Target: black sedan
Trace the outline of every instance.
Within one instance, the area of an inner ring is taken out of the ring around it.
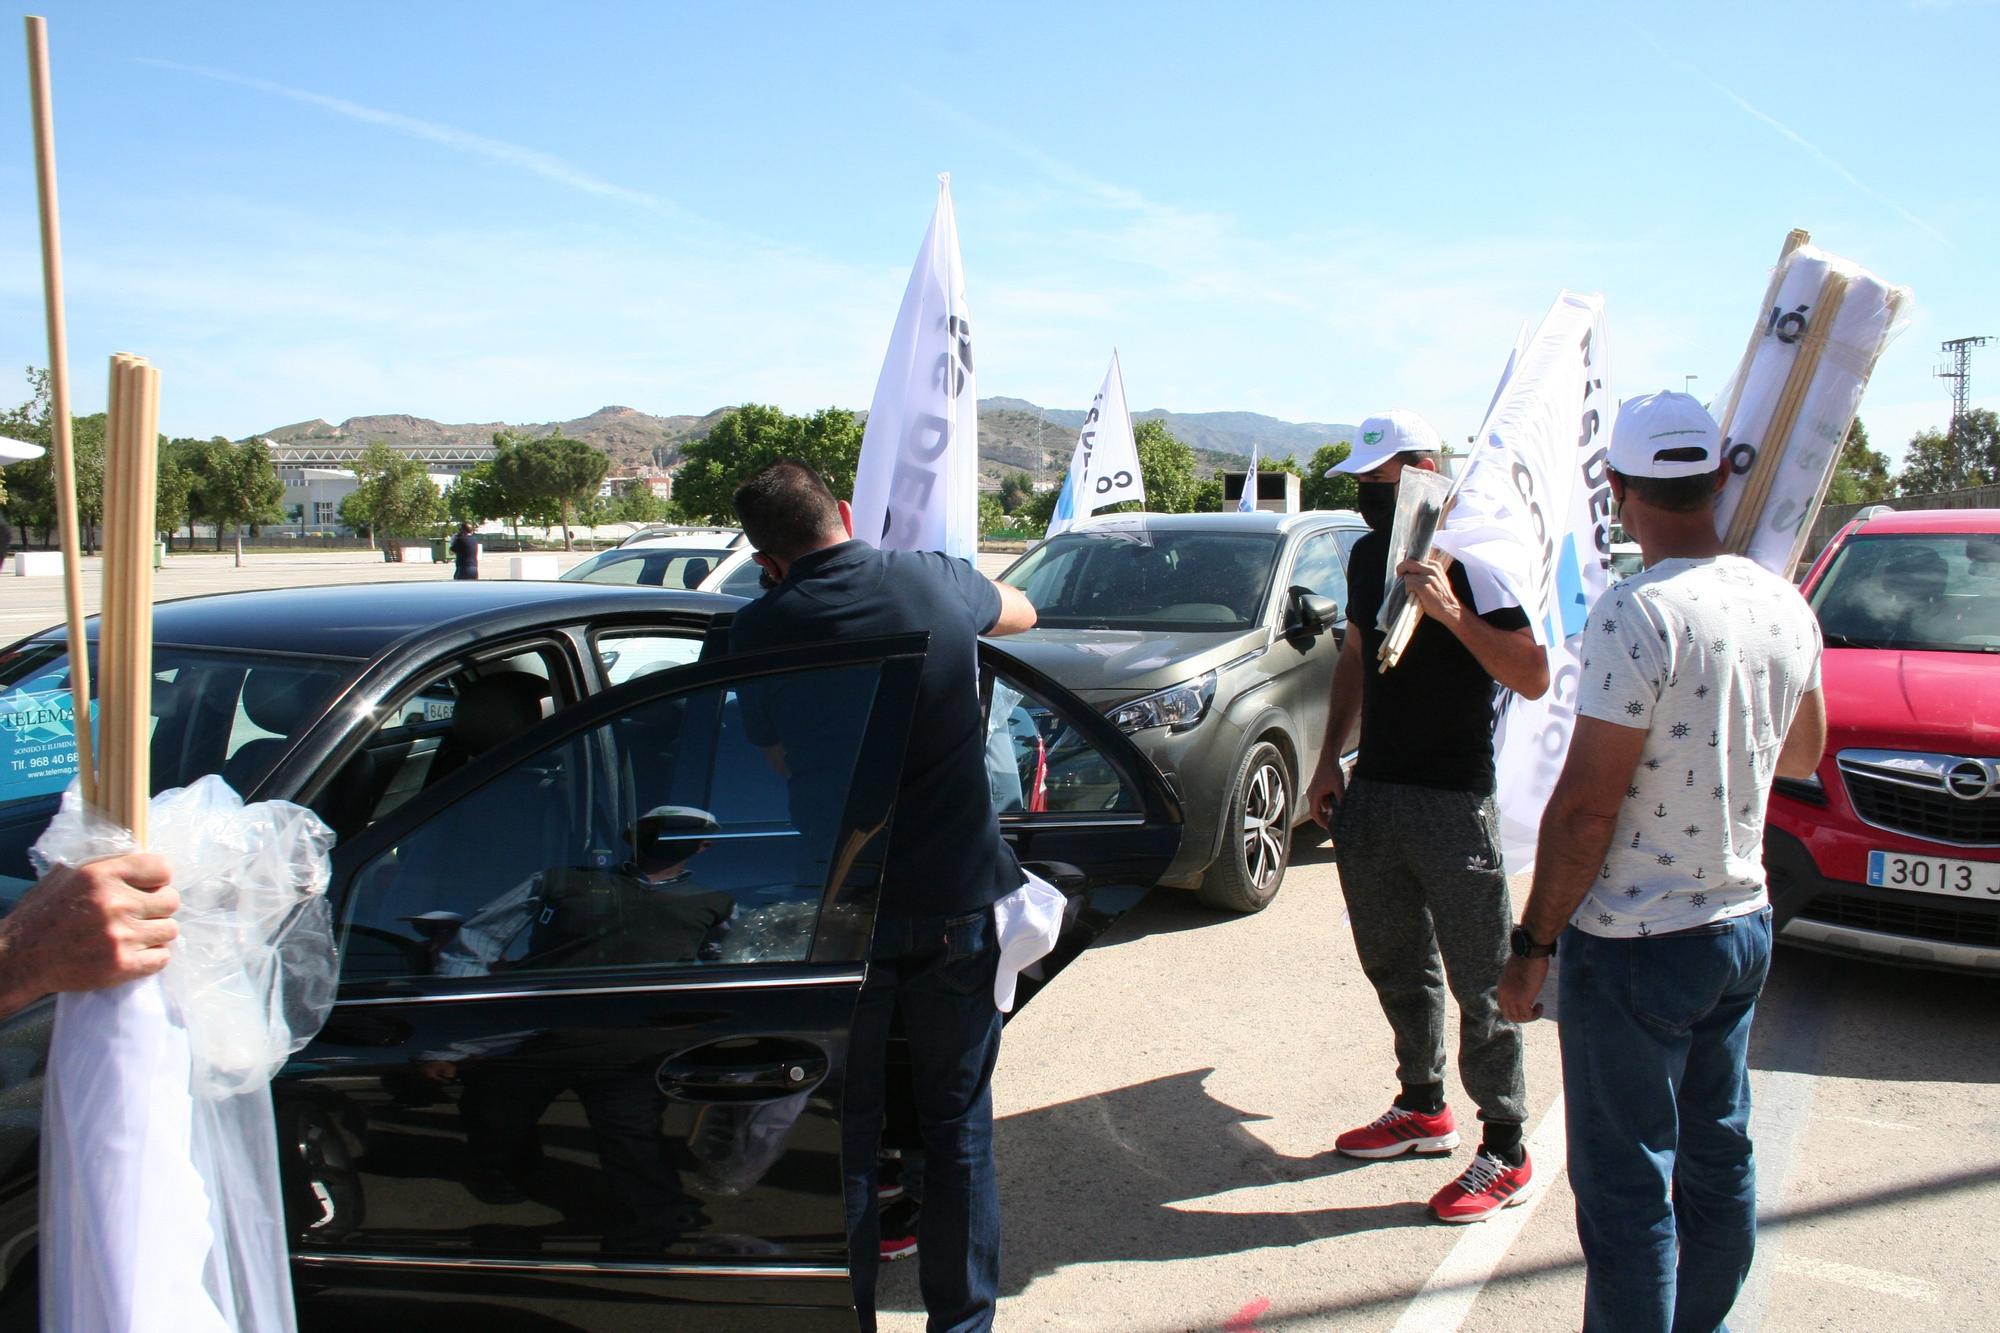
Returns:
[[[327,587],[193,599],[157,607],[153,771],[161,790],[218,772],[246,796],[307,804],[338,833],[330,895],[339,929],[341,984],[331,1020],[274,1083],[301,1316],[308,1326],[471,1317],[491,1326],[561,1329],[649,1326],[664,1305],[708,1328],[851,1327],[840,1188],[839,1121],[844,1057],[925,642],[918,636],[729,657],[703,651],[735,598],[560,582]],[[1052,760],[1073,779],[1031,810],[1013,801],[1005,836],[1072,896],[1064,941],[1021,990],[1024,1001],[1162,872],[1179,846],[1181,809],[1159,774],[1101,714],[996,648],[982,646],[982,697],[1004,701],[991,723],[995,791],[1041,782]],[[29,884],[26,857],[74,763],[64,642],[51,633],[0,651],[0,899],[10,905]],[[44,1001],[0,1028],[0,1318],[32,1319],[39,1086],[52,1005]],[[818,699],[813,780],[780,780],[743,728],[744,698],[801,689]]]

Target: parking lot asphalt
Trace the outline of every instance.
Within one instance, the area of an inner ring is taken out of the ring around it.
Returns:
[[[1175,891],[1156,891],[1008,1026],[995,1086],[1005,1237],[1002,1328],[1250,1333],[1324,1329],[1503,1333],[1578,1327],[1582,1276],[1561,1152],[1557,1034],[1547,1021],[1528,1029],[1529,1140],[1543,1185],[1531,1202],[1469,1229],[1431,1223],[1422,1202],[1469,1160],[1472,1139],[1449,1158],[1357,1163],[1331,1154],[1334,1135],[1381,1112],[1394,1090],[1388,1032],[1354,955],[1329,847],[1302,835],[1285,888],[1273,907],[1254,917],[1219,917]],[[1994,1329],[2000,1320],[2000,1098],[2000,983],[1838,960],[1780,947],[1751,1048],[1763,1244],[1730,1326],[1737,1333]],[[364,551],[302,555],[179,555],[158,575],[157,597],[354,581],[446,579],[447,566],[391,565]],[[60,621],[60,581],[17,578],[0,572],[0,643]],[[923,1327],[915,1261],[884,1269],[883,1328],[906,1333]],[[985,553],[979,567],[995,575],[1016,557]],[[97,608],[96,561],[86,564],[86,604]],[[1446,1077],[1462,1119],[1472,1119],[1453,1072]]]
[[[1469,1161],[1477,1131],[1453,1070],[1447,1082],[1467,1143],[1449,1157],[1359,1163],[1331,1153],[1335,1134],[1378,1115],[1395,1091],[1389,1034],[1355,956],[1329,847],[1303,835],[1279,900],[1256,917],[1217,917],[1175,891],[1157,890],[1008,1026],[995,1083],[1005,1240],[1001,1328],[1158,1331],[1388,1330],[1397,1333],[1573,1329],[1581,1325],[1581,1268],[1561,1150],[1558,1034],[1547,1020],[1528,1029],[1529,1139],[1543,1186],[1531,1202],[1471,1228],[1432,1223],[1422,1203]],[[1735,1331],[1996,1329],[2000,1319],[2000,1083],[2000,983],[1825,958],[1780,946],[1756,1026],[1752,1059],[1762,1232],[1759,1258],[1729,1326]],[[884,1270],[885,1329],[922,1328],[915,1261]]]

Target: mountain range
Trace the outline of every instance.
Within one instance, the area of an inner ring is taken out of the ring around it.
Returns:
[[[687,443],[704,435],[729,408],[720,408],[701,415],[653,415],[625,406],[606,406],[584,417],[562,422],[449,424],[402,414],[355,417],[336,425],[316,419],[261,432],[262,439],[294,446],[367,444],[378,439],[396,447],[485,445],[503,429],[536,436],[556,432],[591,443],[610,455],[615,470],[646,464],[669,468],[678,462]],[[1196,451],[1199,469],[1205,473],[1242,465],[1254,448],[1260,458],[1296,457],[1302,461],[1323,444],[1353,437],[1350,425],[1289,422],[1251,412],[1179,413],[1154,409],[1133,414],[1135,421],[1157,419]],[[991,481],[1004,472],[1027,471],[1040,480],[1053,480],[1066,467],[1085,414],[1083,409],[1048,409],[1015,397],[981,399],[979,426],[982,477]]]

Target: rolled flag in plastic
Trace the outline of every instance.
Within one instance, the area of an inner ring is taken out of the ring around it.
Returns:
[[[1877,358],[1906,321],[1909,291],[1888,284],[1859,266],[1810,245],[1789,246],[1772,277],[1743,360],[1718,397],[1724,451],[1731,473],[1716,507],[1717,528],[1727,547],[1788,578],[1800,556]]]
[[[1539,700],[1510,696],[1504,702],[1494,741],[1501,839],[1508,873],[1531,870],[1542,812],[1565,759],[1574,724],[1579,670],[1578,643],[1590,607],[1607,584],[1610,500],[1604,449],[1616,401],[1609,391],[1602,297],[1563,292],[1516,354],[1454,488],[1454,500],[1435,545],[1463,563],[1479,610],[1521,605],[1548,656],[1551,685]]]
[[[1236,507],[1239,512],[1255,512],[1257,508],[1259,461],[1258,444],[1254,439],[1242,492]]]
[[[1117,355],[1115,350],[1110,366],[1082,426],[1067,474],[1046,534],[1054,536],[1097,511],[1122,502],[1144,500],[1143,479]]]
[[[332,1006],[336,974],[332,919],[325,897],[332,832],[309,810],[277,801],[246,806],[217,776],[153,798],[148,849],[167,860],[182,901],[172,959],[161,973],[105,990],[58,995],[44,1087],[40,1234],[42,1328],[80,1333],[291,1333],[295,1318],[270,1080],[288,1055],[312,1039]],[[132,837],[84,807],[74,786],[31,854],[39,871],[132,850]]]
[[[948,173],[940,176],[935,211],[909,280],[867,418],[852,504],[855,536],[882,549],[933,550],[971,560],[978,547],[977,399],[972,337]]]

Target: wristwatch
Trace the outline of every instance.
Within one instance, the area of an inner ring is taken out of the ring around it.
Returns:
[[[1552,941],[1546,944],[1539,944],[1524,926],[1517,924],[1512,929],[1510,936],[1510,946],[1512,954],[1516,957],[1526,959],[1544,958],[1552,956],[1556,953],[1556,942]]]

